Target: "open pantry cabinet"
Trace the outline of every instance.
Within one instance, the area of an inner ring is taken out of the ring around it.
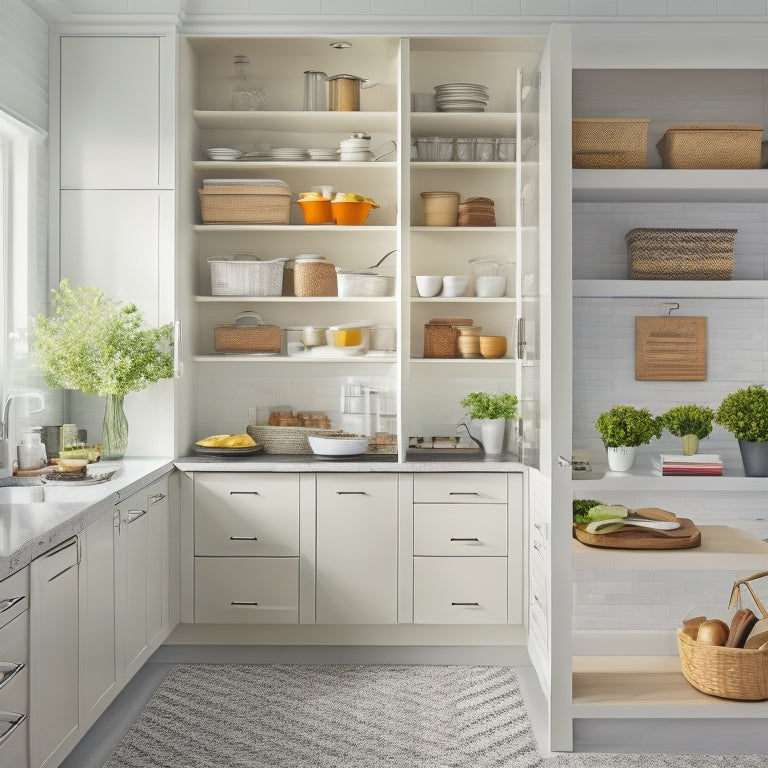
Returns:
[[[663,169],[655,144],[672,123],[712,121],[768,124],[768,48],[764,29],[739,25],[719,30],[716,46],[707,27],[676,28],[634,24],[593,29],[587,25],[574,32],[573,116],[581,118],[650,118],[646,168],[573,170],[573,449],[590,457],[592,472],[575,472],[571,497],[639,507],[658,506],[692,520],[702,531],[702,547],[684,551],[633,551],[590,548],[573,541],[573,695],[574,745],[579,750],[639,748],[655,752],[680,750],[695,743],[697,751],[763,751],[766,703],[718,699],[696,691],[682,676],[674,631],[690,611],[726,610],[733,580],[765,568],[768,534],[761,501],[768,486],[765,479],[744,477],[736,440],[717,424],[699,451],[722,456],[724,477],[661,477],[649,460],[661,453],[680,454],[679,440],[667,433],[643,448],[630,472],[607,472],[604,450],[593,424],[599,414],[620,402],[646,408],[658,416],[673,406],[692,402],[716,409],[726,393],[766,380],[765,336],[768,204],[768,170]],[[629,280],[625,234],[634,227],[737,228],[733,280]],[[707,318],[707,369],[704,381],[638,381],[635,377],[635,317],[670,315]]]

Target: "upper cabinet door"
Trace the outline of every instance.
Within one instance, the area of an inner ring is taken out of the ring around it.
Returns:
[[[61,133],[60,179],[62,188],[105,188],[148,189],[162,186],[161,149],[163,109],[161,105],[161,37],[82,37],[61,37],[60,105]]]

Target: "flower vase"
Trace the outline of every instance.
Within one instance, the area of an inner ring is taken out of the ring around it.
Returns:
[[[479,420],[483,449],[486,454],[501,454],[503,450],[506,422],[506,418],[499,418],[497,419],[483,419]]]
[[[685,456],[696,455],[698,448],[699,440],[695,435],[689,434],[681,437],[682,453]]]
[[[607,448],[608,465],[610,470],[622,472],[628,471],[633,465],[636,455],[636,447],[626,447],[611,447]]]
[[[124,402],[124,395],[107,395],[103,424],[101,458],[107,460],[116,460],[124,458],[128,442],[128,422],[123,408]]]

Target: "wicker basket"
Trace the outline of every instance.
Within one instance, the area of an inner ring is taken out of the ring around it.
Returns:
[[[614,168],[644,168],[646,164],[647,150],[647,138],[649,119],[630,119],[626,118],[606,119],[574,118],[572,122],[572,164],[574,168],[591,168],[595,169]]]
[[[677,169],[758,169],[761,164],[761,145],[763,133],[763,126],[759,124],[710,124],[704,123],[676,126],[667,130],[656,146],[661,156],[662,168]]]
[[[733,277],[735,229],[697,229],[635,228],[625,235],[630,262],[630,279],[681,280],[729,280]]]
[[[294,268],[294,294],[298,297],[332,297],[337,295],[337,279],[335,267],[331,262],[319,259],[297,259]]]
[[[393,295],[394,283],[393,277],[364,272],[345,271],[336,269],[338,297],[381,297]]]
[[[284,265],[288,258],[280,258],[262,262],[258,257],[251,256],[214,257],[208,258],[211,274],[211,291],[213,295],[278,296],[282,294]]]
[[[263,185],[242,183],[242,184],[210,185],[199,189],[202,221],[206,224],[289,224],[291,192],[289,186],[275,184]]]
[[[247,433],[258,443],[264,446],[265,454],[313,454],[308,439],[308,435],[329,436],[341,434],[343,430],[334,430],[304,427],[290,427],[255,425],[249,425],[246,429]]]
[[[458,356],[458,350],[457,345],[459,334],[458,328],[451,325],[430,323],[424,326],[424,358],[454,358]]]
[[[279,353],[281,349],[282,335],[282,330],[279,326],[271,325],[248,326],[230,325],[214,326],[214,347],[217,352],[234,353]]]

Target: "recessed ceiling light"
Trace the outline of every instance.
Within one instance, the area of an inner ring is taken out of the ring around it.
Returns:
[[[344,49],[352,47],[351,43],[347,41],[337,41],[330,43],[330,47],[337,49]]]

